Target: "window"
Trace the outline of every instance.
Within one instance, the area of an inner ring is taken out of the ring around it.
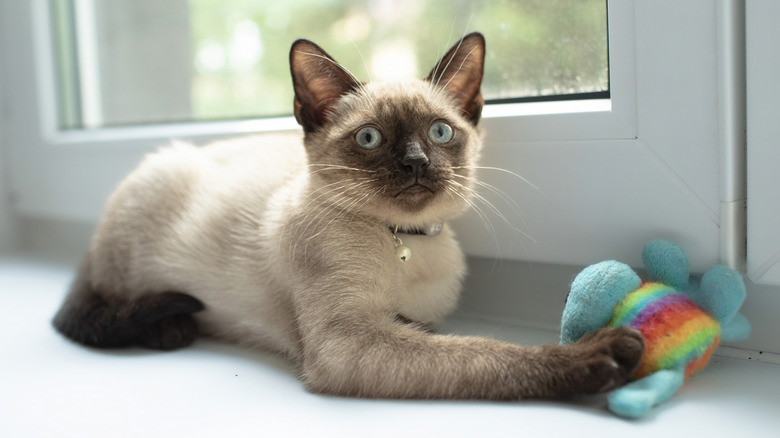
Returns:
[[[291,135],[300,135],[300,128],[292,117],[264,117],[261,111],[193,117],[192,76],[187,80],[164,82],[165,86],[148,84],[148,79],[174,75],[174,64],[183,65],[194,75],[199,45],[189,41],[190,9],[196,1],[102,0],[13,0],[1,3],[0,32],[10,37],[0,39],[7,105],[14,110],[8,113],[7,174],[13,194],[13,209],[20,215],[95,223],[108,196],[121,179],[134,168],[144,155],[175,139],[201,145],[233,136],[271,131],[289,131]],[[561,143],[596,159],[606,146],[637,144],[635,5],[631,0],[609,1],[608,20],[601,17],[609,32],[600,31],[600,50],[608,50],[609,67],[601,68],[602,88],[578,90],[585,99],[510,103],[486,105],[480,124],[488,139],[483,164],[502,167],[523,175],[554,197],[549,185],[567,181],[586,168],[561,162],[574,155],[562,154]],[[519,49],[517,35],[499,33],[500,18],[480,19],[480,10],[463,1],[463,11],[440,20],[446,24],[443,35],[419,25],[417,32],[429,32],[431,36],[408,38],[415,54],[431,51],[418,62],[416,74],[423,76],[447,46],[468,30],[479,29],[488,35],[488,68],[503,58],[509,73],[520,69],[532,49]],[[290,91],[287,57],[290,40],[300,36],[316,40],[363,79],[368,79],[364,66],[373,63],[368,47],[380,47],[370,40],[341,43],[332,34],[312,25],[311,31],[289,37],[282,47],[280,66],[283,76],[281,90]],[[554,8],[570,20],[548,25],[567,29],[584,14],[573,12],[586,2],[605,10],[604,2],[542,0],[535,2],[484,0],[503,7],[513,7],[505,16],[520,14],[519,5],[535,5],[550,16]],[[536,260],[560,256],[561,263],[580,259],[592,245],[585,241],[580,251],[551,249],[529,255]],[[539,212],[538,217],[577,218],[577,227],[566,221],[550,229],[556,236],[568,233],[580,226],[585,218],[558,211]],[[472,240],[463,244],[471,255],[490,255],[494,248],[475,232]],[[101,36],[99,8],[106,5],[113,33],[125,26],[125,38]],[[170,9],[141,24],[137,14],[120,7],[158,7],[158,3]],[[100,45],[109,43],[134,55],[127,60],[101,55]],[[174,95],[188,105],[160,102],[143,103],[145,98]],[[559,198],[552,204],[535,205],[522,202],[531,210],[565,208],[568,204]],[[115,105],[140,102],[144,111],[120,113]],[[211,12],[235,24],[243,21],[225,12]],[[505,191],[518,199],[523,196],[513,182]],[[614,229],[613,222],[594,220],[593,227]],[[488,90],[489,76],[483,91],[494,100],[507,97]],[[290,109],[291,94],[281,110],[264,114],[286,114]],[[158,52],[137,54],[136,48],[155,46]],[[371,28],[378,39],[387,33],[378,25]],[[116,77],[137,81],[130,85],[113,82]],[[600,162],[614,161],[612,150]],[[171,44],[188,45],[188,50],[175,49]],[[505,251],[504,257],[528,257]],[[546,243],[546,236],[535,234],[538,241]],[[327,0],[328,5],[341,5],[338,0]],[[294,7],[299,1],[292,0],[283,3]],[[265,58],[271,45],[262,47]],[[251,0],[242,4],[270,3]],[[557,44],[565,47],[572,37]],[[382,0],[373,0],[372,5],[382,5]],[[257,21],[262,36],[264,23]],[[216,2],[229,6],[233,0]],[[617,237],[611,247],[621,246]],[[567,93],[571,90],[561,88],[555,92]],[[545,170],[544,175],[533,175],[538,170]],[[499,240],[513,241],[514,235]],[[619,223],[633,224],[633,218]],[[223,41],[231,34],[225,29]],[[80,87],[92,83],[100,87]],[[108,58],[112,64],[102,68]],[[550,38],[536,38],[540,43]]]
[[[64,129],[98,128],[107,126],[281,116],[290,114],[292,95],[287,58],[291,42],[299,36],[314,40],[363,81],[427,75],[434,62],[464,33],[475,29],[485,33],[489,47],[483,93],[491,102],[506,102],[609,97],[606,0],[488,0],[477,2],[462,0],[350,0],[265,2],[253,0],[51,0],[59,103],[58,126]]]

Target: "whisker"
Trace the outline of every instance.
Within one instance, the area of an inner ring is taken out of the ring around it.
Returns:
[[[295,240],[296,242],[293,248],[293,257],[298,244],[307,233],[310,228],[315,227],[315,228],[319,227],[323,220],[333,211],[337,210],[339,206],[347,202],[349,202],[350,198],[341,194],[337,194],[328,199],[329,203],[321,210],[317,210],[317,214],[309,220],[296,236]],[[304,257],[305,259],[308,248],[308,244],[311,238],[307,238],[304,243]],[[314,234],[317,235],[321,233],[320,231]]]
[[[296,51],[298,53],[305,55],[312,56],[317,58],[322,59],[332,64],[337,67],[345,73],[357,83],[361,84],[357,77],[339,63],[330,58],[326,56],[310,52]]]
[[[488,218],[483,209],[482,209],[477,205],[469,198],[475,194],[474,190],[462,184],[458,183],[454,181],[451,181],[455,187],[462,189],[467,192],[468,192],[469,196],[459,192],[457,190],[453,190],[453,194],[454,193],[469,204],[469,205],[483,220],[487,230],[491,233],[491,234],[495,239],[495,229],[492,225]]]
[[[317,226],[320,224],[325,213],[333,209],[343,209],[344,205],[355,199],[349,192],[357,192],[363,189],[371,180],[365,180],[367,181],[355,182],[349,182],[348,186],[344,187],[344,191],[337,193],[320,203],[320,205],[324,205],[325,209],[319,212],[320,214],[309,220],[306,226],[301,233],[305,234],[310,227],[319,219]],[[311,211],[303,220],[304,222],[311,215]],[[328,192],[328,193],[332,193],[335,189]],[[313,212],[317,208],[312,208]]]
[[[498,216],[507,227],[513,231],[536,243],[536,239],[521,229],[514,226],[498,208],[491,202],[472,188],[464,185],[456,181],[449,181],[452,185],[460,188],[469,194],[469,197],[483,204],[493,215]],[[484,225],[490,221],[486,212],[477,206],[475,202],[470,199],[468,201],[470,207],[477,213]],[[495,232],[492,227],[488,231],[495,244],[498,259],[502,259],[502,254],[501,247],[498,243]],[[518,242],[527,256],[527,249],[525,244],[522,240]]]
[[[344,187],[344,181],[338,181],[331,183],[327,184],[315,190],[308,194],[304,200],[310,200],[305,207],[304,205],[304,210],[308,210],[311,203],[319,199]],[[356,180],[356,182],[361,182],[365,180],[370,180],[370,178],[361,178]],[[317,194],[324,189],[329,189],[324,192]],[[318,195],[313,198],[311,197],[316,194]],[[336,186],[335,188],[332,186]]]
[[[439,58],[434,68],[432,76],[432,80],[438,80],[437,76],[439,67],[441,66],[441,62],[443,59],[444,53],[442,53]],[[453,18],[450,30],[444,47],[448,47],[450,45],[450,41],[455,24],[457,18]],[[439,52],[439,50],[436,51]]]
[[[517,211],[521,211],[522,209],[520,205],[510,196],[507,193],[491,184],[481,181],[476,178],[463,175],[456,174],[452,174],[452,176],[465,179],[469,182],[486,189],[500,197],[502,200],[511,206]]]
[[[353,212],[352,216],[349,221],[349,225],[351,225],[353,220],[359,211],[363,209],[374,197],[373,195],[378,195],[382,193],[383,192],[378,192],[374,193],[368,193],[363,197],[364,199],[359,205],[355,206],[355,212]]]
[[[298,221],[298,224],[291,233],[292,238],[291,239],[290,259],[293,260],[299,243],[302,237],[313,223],[331,207],[327,207],[322,211],[315,208],[308,209],[308,203],[307,206],[304,210],[310,210],[303,218]],[[344,195],[340,193],[336,193],[335,195],[330,196],[329,200],[333,200]],[[321,194],[318,198],[319,198],[327,194]],[[328,192],[331,193],[335,191],[335,189]]]
[[[321,59],[325,60],[338,68],[348,75],[357,86],[360,91],[360,93],[368,99],[373,103],[373,99],[365,86],[354,74],[339,63],[325,56],[319,54],[307,52],[299,51],[295,52],[301,54],[315,57]]]
[[[452,176],[464,179],[472,183],[481,188],[484,188],[498,196],[518,214],[520,219],[523,224],[527,225],[522,207],[510,196],[507,193],[493,185],[480,180],[476,177],[463,175],[452,173]],[[539,188],[525,178],[514,172],[502,168],[486,166],[455,166],[451,169],[470,169],[477,170],[481,169],[502,172],[517,178],[527,185],[535,190],[549,200],[549,197]],[[535,242],[535,239],[527,233],[516,227],[512,227],[513,229]],[[488,199],[483,196],[481,197],[485,200]],[[504,217],[506,223],[505,215],[500,215]],[[493,204],[493,208],[497,208]]]
[[[508,227],[514,231],[519,233],[530,240],[535,243],[537,240],[527,233],[512,224],[504,214],[491,202],[486,198],[474,190],[467,187],[464,187],[468,190],[471,191],[471,195],[476,199],[483,203],[486,207],[504,222]]]
[[[454,170],[459,169],[484,170],[488,170],[501,172],[515,177],[519,179],[542,195],[549,200],[551,199],[537,186],[524,177],[516,173],[506,169],[502,168],[486,166],[454,166],[450,168]]]
[[[341,165],[323,163],[321,164],[309,164],[308,167],[322,167],[313,173],[321,171],[328,170],[346,170],[362,172],[369,173],[375,173],[378,171],[374,170],[364,169],[345,166]]]
[[[361,201],[368,195],[364,193],[358,197],[354,197],[346,196],[338,201],[331,205],[336,209],[341,210],[336,216],[329,221],[324,228],[326,228],[331,225],[334,221],[339,220],[345,215],[348,214],[352,206]],[[322,231],[318,232],[315,236],[320,234]],[[352,188],[358,188],[358,186]]]
[[[498,243],[497,235],[495,229],[484,211],[465,195],[459,192],[452,186],[447,186],[447,190],[462,199],[477,215],[482,223],[483,226],[490,236],[494,243],[499,258],[501,258],[501,249]]]
[[[364,57],[361,50],[360,49],[356,43],[350,38],[348,38],[357,51],[362,62],[364,68],[369,78],[369,82],[373,82],[373,80],[371,74]]]
[[[359,189],[371,180],[367,179],[364,181],[354,182],[350,182],[345,186],[345,181],[339,181],[335,183],[329,184],[329,186],[338,185],[338,186],[320,194],[309,202],[304,208],[303,210],[309,210],[309,213],[301,220],[304,221],[316,210],[311,204],[321,199],[323,200],[318,203],[321,205],[338,205],[341,201],[350,199],[349,192],[350,190]],[[322,199],[328,195],[328,198]]]
[[[291,241],[296,241],[290,250],[290,257],[293,258],[296,251],[299,238],[306,234],[312,225],[321,223],[323,217],[330,211],[349,201],[350,197],[346,192],[359,189],[364,185],[370,182],[371,178],[361,178],[360,180],[347,182],[346,187],[344,181],[338,181],[318,188],[308,195],[306,199],[311,198],[302,210],[308,212],[305,216],[298,221],[298,225]],[[311,205],[317,201],[324,209],[319,209]],[[313,196],[316,192],[323,192]]]
[[[450,78],[444,86],[443,89],[447,89],[447,88],[451,82],[455,77],[455,76],[463,67],[465,63],[471,55],[477,48],[478,47],[474,47],[471,51],[469,51],[467,55],[464,57],[455,73]]]
[[[457,48],[453,51],[456,53],[458,52],[462,44],[467,31],[474,14],[472,13],[470,16],[465,28],[462,36],[458,43]],[[454,57],[453,55],[448,61],[441,73],[441,74],[436,80],[435,85],[438,87],[441,79],[446,71],[449,67]],[[470,51],[466,58],[472,53]],[[446,90],[446,84],[445,87],[440,87]],[[447,84],[449,86],[449,80]],[[463,63],[461,63],[462,68]],[[450,77],[450,82],[452,79]]]
[[[340,206],[342,211],[337,215],[330,220],[324,227],[321,227],[320,231],[313,235],[308,238],[311,239],[321,234],[327,230],[334,221],[339,221],[347,215],[351,213],[354,214],[351,210],[355,205],[359,204],[363,205],[364,201],[371,196],[371,193],[365,193],[361,196],[351,201],[348,205]],[[354,210],[358,210],[357,208]]]

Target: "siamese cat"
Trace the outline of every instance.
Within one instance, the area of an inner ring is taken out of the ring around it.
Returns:
[[[306,388],[315,393],[375,398],[500,399],[549,398],[608,391],[624,383],[637,366],[644,347],[639,333],[625,328],[602,329],[572,345],[524,347],[486,338],[440,335],[430,329],[455,309],[466,268],[463,254],[447,222],[468,209],[476,182],[475,169],[483,141],[478,126],[483,103],[480,91],[485,53],[484,36],[474,33],[465,36],[444,55],[425,79],[393,83],[361,83],[317,45],[304,39],[293,43],[290,54],[295,117],[303,129],[303,143],[280,136],[261,136],[221,142],[201,148],[178,143],[150,155],[122,182],[110,198],[91,245],[65,301],[54,319],[54,326],[67,337],[91,347],[110,348],[137,346],[166,350],[187,346],[201,335],[281,354],[295,362]]]

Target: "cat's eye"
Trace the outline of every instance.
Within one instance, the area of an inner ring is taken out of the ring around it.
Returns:
[[[365,149],[374,149],[380,145],[382,141],[382,136],[378,129],[370,126],[367,126],[360,129],[357,133],[355,139],[359,146]]]
[[[439,121],[432,124],[428,131],[428,135],[431,141],[436,143],[441,144],[447,143],[451,141],[454,135],[454,132],[452,127],[446,123]]]

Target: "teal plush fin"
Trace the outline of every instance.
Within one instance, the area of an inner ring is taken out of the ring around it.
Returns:
[[[731,342],[739,342],[747,339],[751,330],[751,325],[745,316],[738,312],[730,321],[721,324],[721,340]]]
[[[725,266],[713,266],[702,276],[700,288],[700,296],[695,300],[701,307],[707,311],[721,323],[726,323],[732,319],[736,315],[746,296],[746,288],[743,280],[740,274],[734,270]]]
[[[684,371],[680,369],[669,369],[655,372],[612,392],[608,396],[608,404],[611,411],[620,416],[628,418],[637,418],[647,414],[652,407],[664,402],[672,396],[683,383],[684,379]]]
[[[688,259],[681,247],[671,242],[658,239],[647,243],[643,249],[642,256],[644,264],[652,281],[662,283],[681,291],[688,289],[689,285],[689,264]]]
[[[561,335],[560,344],[567,344],[573,343],[586,334],[606,325],[612,317],[613,309],[628,293],[637,289],[641,286],[641,280],[638,276],[628,265],[615,261],[605,261],[587,267],[575,277],[562,316]]]

